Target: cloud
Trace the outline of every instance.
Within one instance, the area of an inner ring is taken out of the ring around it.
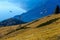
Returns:
[[[16,15],[19,15],[27,11],[17,6],[16,5],[6,1],[0,1],[0,21],[2,21],[2,20],[10,18]]]
[[[26,10],[28,10],[34,8],[37,4],[41,5],[45,3],[45,2],[49,0],[9,0],[9,2],[13,3],[22,8]]]

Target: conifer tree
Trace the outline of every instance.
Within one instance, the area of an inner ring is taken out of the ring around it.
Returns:
[[[60,13],[59,10],[60,10],[58,4],[55,11],[55,15],[56,14]]]

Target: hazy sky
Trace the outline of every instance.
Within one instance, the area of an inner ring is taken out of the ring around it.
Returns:
[[[8,0],[8,1],[17,5],[24,9],[28,10],[34,7],[38,4],[40,5],[46,2],[47,1],[49,0]]]
[[[5,19],[13,17],[13,16],[22,14],[22,13],[27,11],[23,9],[18,6],[16,6],[16,5],[11,3],[7,1],[0,1],[0,21],[4,20]]]

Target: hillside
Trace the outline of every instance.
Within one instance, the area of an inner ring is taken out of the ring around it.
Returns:
[[[20,28],[20,25],[11,26],[1,27],[0,30],[0,40],[60,40],[60,14],[52,14],[54,15],[50,15],[40,19],[38,19],[26,24],[22,24]]]
[[[14,18],[10,18],[5,20],[0,22],[0,27],[5,26],[11,26],[20,24],[24,23],[26,23],[22,21]]]

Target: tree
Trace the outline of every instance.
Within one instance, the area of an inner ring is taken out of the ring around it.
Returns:
[[[60,9],[58,5],[57,6],[55,11],[55,15],[56,14],[60,13],[59,11]]]

